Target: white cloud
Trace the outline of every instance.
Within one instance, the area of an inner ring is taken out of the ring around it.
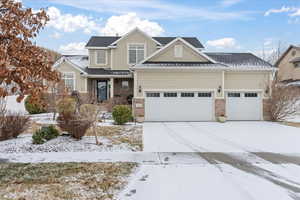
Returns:
[[[207,45],[218,49],[233,48],[238,48],[238,46],[236,40],[233,38],[221,38],[223,39],[211,40],[207,41]]]
[[[51,2],[58,4],[64,5],[71,6],[82,9],[91,10],[98,12],[113,13],[113,14],[122,15],[125,13],[134,12],[139,16],[148,19],[179,19],[186,18],[203,20],[241,20],[250,19],[249,15],[253,12],[245,11],[220,11],[208,7],[204,7],[188,6],[187,4],[171,2],[168,2],[160,0],[100,0],[86,0],[82,1],[66,0],[48,0]]]
[[[49,14],[50,20],[48,23],[48,27],[51,27],[61,31],[68,32],[74,32],[78,30],[82,30],[85,34],[90,34],[94,31],[99,31],[100,29],[99,25],[92,19],[84,15],[82,15],[62,14],[60,10],[58,8],[54,7],[49,7],[47,11],[48,16]]]
[[[289,16],[292,17],[300,16],[300,8],[292,7],[283,6],[279,9],[271,9],[265,12],[264,16],[270,16],[272,14],[287,13],[288,13]]]
[[[125,34],[136,27],[140,28],[142,30],[148,34],[152,36],[156,36],[161,35],[164,31],[164,30],[158,23],[144,19],[139,18],[136,13],[128,13],[128,14],[117,16],[113,16],[108,19],[104,27],[100,32],[104,35],[114,35],[118,34],[119,35],[123,35]]]
[[[241,0],[222,0],[221,3],[222,6],[227,7],[232,6],[241,2],[243,1]]]
[[[56,32],[51,35],[49,36],[52,38],[57,39],[61,38],[62,34],[61,34],[57,32]]]
[[[87,50],[85,48],[86,43],[84,42],[80,42],[76,43],[70,43],[66,45],[62,45],[59,47],[59,51],[63,54],[72,55],[85,55],[87,54]]]

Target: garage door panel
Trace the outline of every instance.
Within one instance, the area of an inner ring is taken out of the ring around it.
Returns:
[[[261,103],[262,103],[261,96],[259,92],[228,92],[226,96],[227,96],[226,103],[226,115],[227,113],[228,120],[261,120],[261,114],[262,110]]]
[[[164,93],[162,92],[159,97],[154,98],[146,97],[145,104],[145,120],[148,121],[209,121],[213,120],[213,98],[203,97],[198,97],[198,93],[194,93],[194,97],[181,97],[181,92],[177,93],[177,97],[165,97]],[[190,94],[183,94],[187,96]]]

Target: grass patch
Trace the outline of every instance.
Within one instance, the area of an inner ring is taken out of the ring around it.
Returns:
[[[5,163],[0,165],[0,199],[7,200],[18,199],[16,200],[42,199],[57,200],[74,199],[78,200],[85,199],[91,199],[100,200],[113,199],[114,195],[126,185],[126,179],[138,165],[134,163],[53,163],[31,164],[23,164]]]
[[[294,122],[281,122],[281,124],[288,126],[290,126],[300,128],[300,123]]]

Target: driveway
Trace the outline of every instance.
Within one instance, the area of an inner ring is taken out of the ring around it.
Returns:
[[[300,147],[299,143],[300,139],[300,128],[292,127],[270,122],[227,122],[223,124],[215,122],[177,122],[175,123],[144,123],[144,136],[143,140],[144,144],[144,151],[149,152],[263,152],[286,153],[300,153]]]

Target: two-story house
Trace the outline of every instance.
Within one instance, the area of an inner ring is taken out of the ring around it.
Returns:
[[[275,69],[272,65],[250,53],[212,53],[204,52],[204,47],[196,37],[151,37],[142,31],[136,28],[125,35],[118,37],[97,36],[90,39],[86,46],[89,52],[88,56],[64,56],[54,65],[63,75],[66,86],[81,93],[91,93],[97,96],[99,101],[104,101],[114,97],[133,97],[133,109],[136,119],[140,121],[213,121],[220,115],[226,115],[229,120],[263,120],[268,118],[268,99],[270,92],[269,84]]]
[[[278,69],[278,79],[281,81],[292,84],[296,84],[300,85],[300,46],[291,45],[282,55],[275,64],[275,65]]]

